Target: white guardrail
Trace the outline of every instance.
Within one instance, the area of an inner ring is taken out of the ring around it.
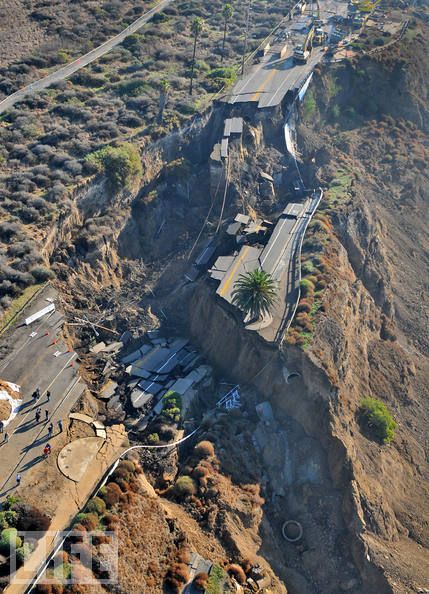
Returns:
[[[292,314],[286,326],[281,335],[279,343],[283,342],[284,338],[290,327],[295,317],[301,296],[301,282],[302,278],[301,261],[302,247],[306,232],[309,225],[320,204],[324,193],[322,188],[320,188],[314,192],[319,192],[319,196],[311,211],[299,240],[298,251],[296,256],[298,259],[298,293]],[[284,133],[286,148],[294,160],[297,171],[302,182],[301,174],[298,166],[296,152],[291,132],[291,128],[289,124],[289,119],[293,112],[294,106],[297,99],[302,101],[310,83],[312,78],[312,73],[304,82],[296,98],[284,125]]]
[[[298,259],[298,295],[295,303],[293,312],[289,321],[283,333],[282,334],[280,342],[282,342],[286,333],[287,333],[295,317],[296,313],[301,297],[301,282],[302,278],[301,263],[302,246],[308,226],[317,210],[324,193],[323,189],[319,188],[320,195],[310,214],[308,218],[303,231],[300,238],[297,257]]]

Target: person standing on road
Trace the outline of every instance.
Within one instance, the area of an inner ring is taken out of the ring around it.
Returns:
[[[32,394],[32,398],[34,402],[36,402],[38,397],[37,392],[38,391],[34,391]]]
[[[47,443],[44,448],[43,453],[44,457],[46,458],[50,455],[51,451],[51,447],[49,443]]]
[[[46,394],[47,402],[51,401],[50,400],[51,394],[49,390],[47,390]]]
[[[4,438],[4,443],[8,443],[9,439],[9,434],[6,432],[5,431]]]
[[[4,431],[4,425],[3,421],[0,421],[0,433],[3,433]]]
[[[37,387],[35,393],[36,393],[36,397],[37,399],[40,398],[40,389],[41,388]]]
[[[52,421],[48,427],[48,431],[49,437],[51,437],[53,432],[53,428],[54,428]]]
[[[41,418],[41,411],[39,407],[36,411],[35,416],[36,423],[39,423]]]
[[[63,423],[61,419],[58,422],[58,427],[59,433],[62,433],[63,431]]]
[[[17,472],[16,479],[16,487],[18,487],[20,485],[21,481],[21,475],[18,473]]]
[[[47,422],[49,418],[49,413],[48,409],[45,409],[45,422]]]

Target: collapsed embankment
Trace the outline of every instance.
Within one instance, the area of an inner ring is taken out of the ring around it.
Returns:
[[[332,227],[331,235],[313,239],[313,248],[324,262],[327,287],[317,299],[322,301],[308,350],[288,345],[281,352],[244,328],[236,313],[218,302],[213,288],[201,281],[193,290],[188,312],[190,335],[225,376],[256,388],[261,401],[269,401],[275,418],[255,431],[260,455],[252,454],[261,471],[266,502],[260,529],[261,552],[292,593],[364,592],[369,594],[417,592],[427,578],[428,518],[425,509],[428,469],[425,448],[427,413],[427,341],[420,325],[427,318],[422,273],[428,254],[424,241],[427,186],[423,165],[426,155],[424,88],[419,85],[425,73],[416,70],[409,49],[385,63],[382,57],[339,66],[332,74],[317,72],[303,114],[299,135],[308,185],[328,185],[323,215],[316,228]],[[187,263],[185,257],[207,215],[209,167],[207,161],[214,142],[218,142],[224,114],[219,109],[208,123],[156,162],[132,205],[118,202],[109,207],[121,211],[113,235],[99,234],[99,246],[112,245],[115,257],[107,267],[117,280],[131,277],[129,268],[119,274],[117,267],[143,256],[145,266],[157,265],[163,272],[151,282],[157,297],[151,300],[154,307],[162,308],[164,295],[171,292],[170,308],[165,310],[174,323],[180,326],[189,293],[176,291]],[[234,151],[227,214],[235,213],[240,203],[246,212],[272,213],[288,198],[283,176],[286,165],[279,153],[280,119],[256,121],[250,113],[241,145]],[[101,274],[97,282],[111,292],[89,233],[104,222],[105,212],[91,213],[85,239],[81,222],[77,232],[66,230],[67,247],[57,243],[61,270],[73,273],[78,281],[67,288],[69,294],[82,287],[87,265],[93,267],[86,287],[86,295],[97,286],[91,274]],[[394,443],[384,447],[364,434],[357,418],[361,399],[370,393],[388,403],[399,425]],[[278,525],[292,516],[304,525],[305,542],[298,546],[285,544]],[[279,183],[269,187],[269,201],[258,183],[258,171],[268,171]],[[375,99],[367,101],[364,93],[373,82],[378,91]],[[142,283],[135,292],[142,297]]]
[[[362,581],[359,591],[409,593],[428,587],[428,519],[427,408],[427,381],[429,377],[427,334],[424,329],[428,314],[423,277],[427,263],[427,199],[429,188],[423,165],[427,160],[427,34],[417,34],[413,43],[405,41],[384,54],[341,64],[331,69],[318,69],[303,108],[298,134],[307,184],[327,186],[317,225],[318,233],[310,239],[307,259],[323,264],[328,286],[317,296],[318,308],[307,351],[288,345],[281,353],[244,328],[234,312],[216,300],[208,286],[202,285],[194,292],[190,325],[192,336],[226,375],[241,383],[255,385],[263,400],[270,401],[280,426],[287,426],[289,417],[296,420],[313,439],[313,450],[321,446],[327,457],[330,495],[340,492],[343,525],[328,524],[327,531],[341,542],[341,555],[350,553]],[[386,403],[397,421],[395,440],[390,446],[377,443],[359,422],[360,402],[368,394]],[[331,582],[328,567],[322,576],[310,562],[307,550],[299,558],[307,582],[302,591],[336,592],[353,581]],[[321,499],[321,506],[327,519],[335,499]],[[338,553],[338,546],[319,554],[319,563]],[[309,498],[306,512],[317,525],[317,514]],[[293,451],[285,451],[284,461],[293,457]],[[338,535],[346,527],[348,537],[341,539]],[[325,492],[327,484],[319,483],[320,492]],[[369,98],[366,89],[375,89]]]
[[[332,531],[331,538],[344,538],[344,531],[348,532],[341,551],[336,544],[322,541],[323,530],[317,532],[311,524],[321,522],[314,504],[310,501],[301,520],[315,539],[321,537],[319,542],[312,540],[294,569],[287,570],[292,558],[277,532],[278,526],[272,525],[273,533],[267,536],[278,541],[277,546],[285,549],[284,570],[268,555],[268,560],[279,574],[284,576],[286,584],[292,593],[296,591],[289,583],[288,575],[302,572],[306,581],[292,581],[305,587],[305,592],[324,591],[347,591],[347,583],[351,583],[352,589],[359,584],[350,562],[359,570],[363,592],[392,592],[380,570],[371,563],[367,556],[368,547],[362,538],[364,523],[361,514],[352,461],[347,446],[333,430],[341,396],[338,387],[333,386],[325,371],[316,357],[295,347],[287,347],[281,352],[275,347],[266,343],[256,333],[247,331],[232,311],[228,311],[217,301],[209,287],[202,283],[195,292],[191,306],[192,313],[190,331],[193,338],[205,352],[207,357],[228,377],[244,385],[254,385],[258,391],[261,401],[269,401],[280,427],[276,429],[279,449],[283,448],[279,433],[287,426],[288,418],[297,422],[312,440],[306,464],[310,465],[316,451],[322,451],[317,456],[316,465],[321,466],[320,477],[297,478],[296,483],[285,485],[286,491],[301,490],[306,480],[308,492],[319,495],[319,504],[326,518],[331,517],[334,498],[341,494],[337,500],[342,508],[342,518],[336,518],[336,524],[324,528]],[[319,563],[325,563],[325,572],[313,571],[310,564],[306,562],[305,553],[321,546],[325,551],[318,553]],[[298,455],[286,447],[282,464],[290,464],[289,456]],[[341,569],[341,563],[353,577],[347,581]],[[268,502],[266,511],[269,517],[272,506]],[[281,505],[287,508],[290,501],[286,498]],[[282,480],[279,472],[275,480]],[[270,546],[263,545],[269,552]],[[289,515],[285,508],[282,513]]]

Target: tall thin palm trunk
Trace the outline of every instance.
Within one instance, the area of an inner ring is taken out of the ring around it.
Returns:
[[[227,32],[227,28],[228,24],[226,19],[225,18],[224,29],[223,39],[222,48],[221,62],[222,64],[224,59],[225,53],[225,48]]]
[[[195,61],[197,42],[197,38],[198,36],[196,33],[194,36],[193,57],[192,56],[191,73],[190,83],[189,94],[192,95],[193,93],[193,81],[194,77]]]

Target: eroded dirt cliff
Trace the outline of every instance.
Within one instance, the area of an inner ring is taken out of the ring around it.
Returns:
[[[71,224],[57,238],[57,267],[71,302],[85,308],[85,298],[98,287],[106,287],[127,306],[133,302],[138,316],[145,308],[166,309],[168,324],[188,331],[221,376],[244,386],[242,413],[224,420],[216,419],[205,426],[205,437],[214,443],[217,461],[210,472],[217,489],[214,503],[203,481],[193,499],[183,502],[167,496],[168,483],[158,484],[163,505],[152,492],[150,505],[139,504],[138,513],[165,535],[168,564],[177,545],[171,535],[181,530],[198,553],[207,547],[214,562],[245,562],[247,556],[259,555],[276,591],[306,594],[346,592],[375,594],[416,592],[429,586],[428,446],[427,441],[429,371],[427,277],[428,260],[427,217],[428,181],[424,166],[427,161],[427,32],[422,24],[423,34],[384,53],[317,71],[301,111],[298,139],[306,185],[326,187],[325,197],[305,249],[305,258],[317,257],[324,274],[317,281],[317,305],[303,324],[301,316],[281,350],[244,328],[239,314],[214,297],[214,288],[203,278],[191,288],[182,286],[183,271],[189,266],[188,255],[204,221],[211,201],[209,155],[220,131],[222,111],[216,112],[207,128],[199,128],[200,142],[194,136],[162,156],[170,165],[154,159],[147,165],[144,185],[134,197],[123,197],[99,211],[77,209]],[[231,197],[225,217],[241,208],[269,217],[287,202],[287,159],[281,147],[281,112],[265,118],[248,113],[242,145],[232,149]],[[359,410],[363,396],[372,395],[386,403],[398,424],[392,444],[380,445],[360,421]],[[289,518],[301,522],[304,537],[298,545],[286,542],[280,528]],[[186,450],[176,462],[177,476],[195,472]],[[268,196],[257,184],[260,170],[268,172],[276,181]],[[216,225],[222,202],[217,199],[211,224]],[[149,543],[142,534],[131,556]],[[97,242],[88,243],[92,224],[97,227]],[[105,309],[110,298],[100,293],[98,306]],[[148,591],[156,591],[161,581],[148,580]],[[106,211],[109,217],[106,233],[99,233]],[[135,579],[153,571],[143,564]],[[163,517],[167,509],[176,520]],[[125,524],[133,518],[129,509]],[[131,293],[138,301],[127,301]]]
[[[314,441],[306,462],[311,468],[316,451],[326,458],[326,467],[319,458],[316,466],[323,476],[324,487],[306,478],[306,488],[319,499],[325,530],[318,533],[317,509],[309,503],[296,509],[293,494],[300,483],[278,473],[281,465],[298,460],[276,435],[276,449],[265,443],[263,449],[265,469],[277,466],[275,476],[270,476],[269,489],[282,481],[286,491],[286,508],[295,513],[310,533],[312,544],[325,551],[323,566],[313,564],[310,550],[300,553],[298,563],[284,546],[284,555],[277,567],[271,546],[266,553],[292,591],[331,592],[350,586],[351,591],[380,592],[416,592],[428,586],[428,526],[427,391],[429,368],[427,353],[428,303],[426,298],[428,181],[424,169],[427,158],[427,35],[419,34],[413,44],[404,41],[391,52],[318,72],[310,94],[311,111],[304,102],[299,137],[308,181],[329,187],[320,212],[334,227],[315,248],[324,257],[329,280],[321,300],[309,346],[304,352],[287,345],[280,354],[243,329],[233,311],[221,310],[206,287],[199,287],[192,306],[191,330],[215,362],[238,381],[255,385],[263,398],[271,402],[280,430],[288,435],[288,418],[295,420]],[[387,404],[398,423],[394,442],[387,446],[375,442],[359,421],[359,406],[364,396],[373,395]],[[351,566],[348,580],[335,568],[335,559],[343,568],[349,552],[362,581],[359,586]],[[335,520],[329,514],[341,510]],[[367,88],[375,91],[366,97]],[[301,574],[295,583],[295,571]]]

